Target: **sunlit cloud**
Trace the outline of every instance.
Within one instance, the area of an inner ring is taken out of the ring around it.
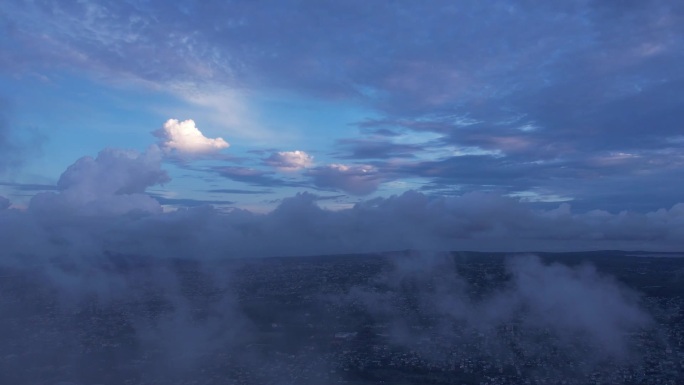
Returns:
[[[181,155],[199,156],[214,153],[229,147],[229,143],[220,137],[216,138],[206,138],[196,126],[194,121],[190,119],[182,121],[175,119],[170,119],[166,121],[161,129],[154,131],[154,135],[160,138],[160,147],[166,152],[170,154],[177,153]]]

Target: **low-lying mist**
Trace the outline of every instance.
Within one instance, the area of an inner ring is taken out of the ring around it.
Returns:
[[[570,265],[545,262],[537,256],[510,256],[498,262],[474,257],[465,265],[454,254],[422,253],[338,257],[294,258],[217,261],[120,256],[92,259],[88,265],[51,262],[35,266],[3,267],[0,282],[0,327],[4,343],[0,350],[0,381],[24,385],[48,378],[80,384],[210,383],[313,384],[348,378],[351,373],[340,368],[380,347],[403,353],[422,365],[460,372],[476,361],[495,363],[527,377],[579,378],[600,369],[642,365],[643,353],[635,349],[634,336],[655,326],[638,293],[588,264]],[[543,368],[525,369],[530,362],[551,362]]]
[[[527,360],[536,360],[553,353],[555,366],[546,369],[570,373],[590,371],[607,362],[627,363],[640,357],[630,336],[653,325],[651,317],[641,305],[639,294],[587,264],[572,267],[557,263],[547,264],[534,255],[508,257],[496,275],[486,276],[482,271],[469,272],[469,279],[459,274],[459,266],[450,254],[401,257],[368,285],[358,286],[349,291],[346,300],[361,306],[380,323],[386,324],[389,331],[387,338],[393,343],[418,353],[421,357],[444,363],[479,357],[492,361],[497,360],[522,367]],[[583,357],[583,367],[569,357]]]

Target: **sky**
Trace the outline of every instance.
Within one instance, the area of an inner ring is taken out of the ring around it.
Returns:
[[[0,220],[10,231],[5,241],[41,252],[54,246],[55,231],[69,252],[85,253],[84,230],[91,243],[122,251],[142,243],[149,253],[221,247],[240,254],[282,255],[418,248],[559,250],[609,248],[683,250],[684,234],[684,4],[672,1],[569,1],[565,2],[447,1],[90,1],[8,0],[0,10]],[[24,241],[24,232],[44,233],[45,242]],[[174,249],[169,233],[192,241]]]

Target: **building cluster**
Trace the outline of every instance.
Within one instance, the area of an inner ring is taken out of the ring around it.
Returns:
[[[101,291],[89,293],[54,289],[54,284],[32,279],[29,272],[3,272],[0,282],[0,383],[25,384],[245,384],[473,384],[485,385],[578,384],[684,384],[684,295],[666,279],[681,270],[660,268],[657,263],[619,264],[613,274],[643,294],[642,301],[652,316],[653,324],[625,336],[631,353],[621,358],[601,356],[601,346],[581,336],[563,339],[547,328],[531,329],[518,319],[482,329],[460,324],[447,324],[436,314],[422,314],[410,299],[396,301],[390,318],[382,309],[388,303],[367,301],[356,293],[359,287],[372,288],[379,293],[388,290],[380,276],[386,271],[387,259],[381,256],[361,257],[272,259],[232,262],[218,269],[174,266],[170,277],[153,274],[138,277],[123,297]],[[478,259],[461,265],[462,272],[472,284],[472,296],[485,295],[491,284],[507,278],[499,260]]]

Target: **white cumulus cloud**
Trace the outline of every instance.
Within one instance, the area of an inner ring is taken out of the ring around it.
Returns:
[[[167,153],[174,152],[184,155],[203,155],[213,153],[229,147],[229,143],[222,138],[206,138],[196,126],[194,121],[190,119],[182,121],[175,119],[170,119],[166,121],[161,129],[154,131],[154,135],[161,139],[159,144]]]
[[[152,212],[161,212],[161,207],[157,201],[144,192],[148,187],[164,183],[170,180],[166,172],[161,169],[161,157],[158,149],[151,147],[148,151],[141,153],[131,151],[109,148],[102,151],[95,158],[88,156],[80,158],[61,175],[57,183],[58,192],[45,192],[37,194],[31,199],[29,209],[47,215],[49,213],[95,215],[120,215],[131,211]]]
[[[263,162],[266,164],[276,168],[281,171],[289,172],[311,167],[313,164],[313,157],[304,151],[297,150],[295,151],[278,152],[274,153]]]

